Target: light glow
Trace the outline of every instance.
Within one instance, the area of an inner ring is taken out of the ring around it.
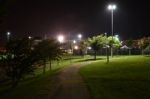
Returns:
[[[93,48],[90,47],[86,47],[90,50]]]
[[[74,47],[75,50],[78,50],[78,46],[76,44]]]
[[[82,34],[78,34],[78,38],[81,39],[82,38]]]
[[[10,35],[12,33],[8,32],[7,31],[7,35]]]
[[[29,36],[28,39],[31,39],[33,37]]]
[[[76,40],[73,40],[73,43],[76,44]]]
[[[63,43],[64,41],[64,36],[63,35],[59,35],[58,38],[57,38],[60,43]]]
[[[108,5],[108,10],[115,10],[117,8],[115,4],[112,4]]]

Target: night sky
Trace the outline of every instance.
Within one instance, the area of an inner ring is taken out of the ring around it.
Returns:
[[[119,35],[121,39],[138,38],[145,36],[150,36],[149,30],[150,28],[150,17],[149,13],[150,7],[148,1],[144,0],[139,0],[141,1],[135,0],[14,0],[14,1],[7,9],[7,15],[5,18],[5,31],[10,31],[14,37],[17,36],[17,37],[21,37],[29,35],[34,36],[44,36],[45,34],[49,36],[55,36],[58,34],[66,34],[70,33],[71,35],[75,35],[82,32],[85,37],[107,32],[110,36],[111,34],[111,15],[110,11],[107,10],[107,5],[110,3],[115,3],[117,6],[117,10],[114,11],[114,34],[115,34]],[[5,33],[1,33],[1,37],[4,37]]]

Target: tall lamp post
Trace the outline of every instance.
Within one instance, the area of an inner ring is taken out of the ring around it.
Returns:
[[[6,36],[7,34],[7,42],[9,42],[11,33],[9,32],[7,32]]]
[[[107,43],[108,37],[107,38],[107,33],[104,33],[106,38],[105,41],[106,39],[105,43],[106,51],[107,61],[107,65],[109,62],[109,48],[108,50],[109,46]]]
[[[113,27],[113,13],[116,8],[116,5],[115,4],[112,4],[108,5],[108,10],[112,11],[111,12],[111,26],[112,38],[112,42],[113,40],[113,30],[114,32]],[[113,43],[111,46],[111,55],[113,58]]]

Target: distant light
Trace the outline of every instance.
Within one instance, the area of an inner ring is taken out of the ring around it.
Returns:
[[[74,45],[76,42],[76,40],[73,40]]]
[[[115,35],[115,38],[118,42],[119,40],[119,35]]]
[[[78,47],[77,45],[73,47],[75,48],[73,49],[76,49],[77,51]]]
[[[33,37],[29,36],[28,39],[31,39]]]
[[[78,38],[81,39],[82,38],[82,34],[78,34]]]
[[[108,48],[110,48],[110,46],[108,45],[105,46]]]
[[[116,38],[120,37],[118,36],[120,35],[115,35]]]
[[[108,4],[108,10],[115,10],[117,8],[115,4],[112,5],[111,3],[109,6]]]
[[[7,31],[7,35],[10,35],[12,33],[8,32]]]
[[[112,5],[109,5],[108,8],[110,11],[112,9]]]
[[[86,47],[90,50],[93,48],[90,47]]]
[[[59,35],[57,38],[60,43],[64,42],[64,36],[63,35]]]
[[[114,5],[112,6],[114,10],[116,9],[116,5]]]

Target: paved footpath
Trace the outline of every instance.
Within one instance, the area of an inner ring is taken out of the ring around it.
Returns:
[[[56,82],[60,85],[59,86],[54,93],[50,98],[51,99],[90,99],[89,93],[87,89],[86,85],[83,80],[81,76],[79,74],[79,68],[83,65],[73,65],[68,67],[67,67],[62,71],[61,72],[58,76],[58,82]]]

